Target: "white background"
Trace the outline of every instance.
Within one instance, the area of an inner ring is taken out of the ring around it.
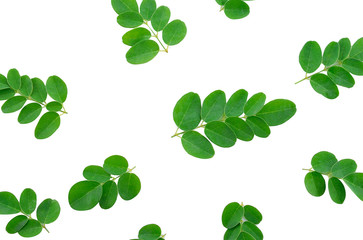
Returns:
[[[137,237],[138,229],[149,223],[158,223],[169,240],[221,240],[225,230],[221,223],[221,212],[229,202],[236,201],[254,205],[263,213],[264,219],[259,226],[268,240],[321,240],[362,239],[362,227],[363,203],[348,189],[346,201],[343,205],[334,204],[328,194],[318,198],[310,196],[305,189],[303,182],[305,173],[301,169],[310,167],[311,156],[324,149],[335,153],[338,159],[351,158],[358,162],[358,171],[363,171],[362,124],[363,77],[355,77],[356,85],[351,89],[340,88],[340,97],[335,100],[328,100],[314,92],[308,82],[293,84],[305,76],[298,63],[298,54],[305,42],[316,39],[323,48],[330,42],[347,36],[354,42],[362,36],[362,0],[248,1],[252,12],[247,18],[235,21],[228,19],[213,0],[156,0],[159,6],[164,4],[171,8],[172,19],[182,19],[188,26],[188,35],[181,44],[170,48],[170,54],[161,53],[152,61],[144,65],[134,66],[127,63],[124,56],[129,47],[122,44],[121,37],[127,31],[118,25],[110,1],[70,0],[0,0],[0,73],[5,74],[11,68],[16,68],[22,73],[45,80],[52,75],[59,75],[68,85],[69,95],[65,105],[69,114],[62,117],[61,127],[52,138],[40,141],[34,138],[33,133],[36,124],[23,125],[17,124],[17,114],[0,114],[0,191],[9,191],[18,196],[24,188],[31,187],[38,193],[38,199],[53,198],[60,202],[62,210],[59,220],[47,226],[51,234],[44,232],[35,239],[48,240],[81,239],[129,239]],[[298,105],[297,114],[288,122],[272,129],[272,133],[268,139],[255,139],[251,142],[239,142],[229,150],[215,147],[216,156],[209,160],[200,160],[186,154],[178,138],[169,138],[177,130],[172,118],[173,107],[181,96],[190,91],[198,92],[202,99],[216,89],[225,90],[227,97],[242,87],[251,93],[265,92],[269,101],[278,98],[290,99]],[[70,208],[67,199],[69,189],[75,183],[82,180],[82,170],[88,165],[102,165],[105,158],[115,153],[125,156],[142,181],[141,195],[128,203],[119,198],[114,207],[105,211],[97,207],[90,211],[78,212]],[[1,215],[0,220],[0,239],[15,240],[22,237],[7,234],[4,227],[13,216]]]

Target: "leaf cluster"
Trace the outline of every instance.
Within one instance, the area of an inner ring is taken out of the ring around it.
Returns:
[[[164,240],[166,234],[162,234],[162,230],[161,229],[158,225],[154,224],[148,224],[150,225],[146,225],[139,230],[138,237],[137,239],[131,239],[134,240]]]
[[[224,209],[222,215],[222,224],[227,230],[224,235],[224,240],[263,240],[263,234],[257,226],[262,220],[262,215],[258,209],[250,205],[245,206],[236,202],[232,202],[227,205]]]
[[[123,43],[131,47],[126,54],[127,61],[132,64],[142,64],[150,61],[161,51],[168,53],[169,47],[179,44],[186,37],[187,29],[185,23],[180,20],[174,20],[169,23],[171,12],[168,7],[164,6],[157,7],[155,0],[143,0],[139,8],[138,4],[136,0],[112,0],[111,3],[113,8],[118,15],[117,20],[118,24],[126,28],[133,28],[133,29],[124,34],[122,38]],[[162,33],[162,38],[158,37],[160,32]],[[139,27],[144,24],[147,28]],[[151,40],[151,37],[155,38],[157,41]],[[164,50],[159,50],[161,46]]]
[[[98,204],[103,209],[109,209],[115,204],[118,194],[124,200],[130,200],[136,197],[139,193],[141,189],[141,184],[140,180],[136,174],[132,173],[133,168],[129,169],[128,161],[123,157],[118,155],[114,155],[107,158],[104,162],[103,167],[94,165],[88,166],[84,169],[83,174],[84,178],[88,180],[78,182],[72,186],[69,192],[68,198],[70,206],[75,210],[82,211],[93,209]]]
[[[203,159],[208,159],[213,157],[215,152],[211,142],[220,147],[227,148],[231,147],[236,143],[237,139],[244,141],[251,141],[255,136],[263,138],[267,138],[270,134],[270,127],[281,125],[293,117],[296,112],[296,106],[293,102],[283,99],[276,99],[265,104],[266,96],[263,92],[255,94],[248,99],[248,91],[241,89],[237,91],[226,102],[226,96],[223,91],[217,90],[208,95],[202,103],[198,94],[191,92],[184,95],[176,104],[173,113],[174,121],[178,128],[176,132],[172,137],[179,136],[181,140],[183,147],[187,153],[195,157]],[[200,128],[204,128],[205,137],[195,130]],[[178,132],[180,128],[184,132]]]
[[[225,14],[228,18],[233,19],[241,19],[248,16],[250,12],[250,10],[249,5],[245,2],[248,1],[254,1],[252,0],[216,0],[216,1],[221,7],[220,11],[223,11],[223,9]]]
[[[314,41],[307,42],[302,49],[299,56],[299,61],[302,68],[306,73],[305,78],[296,83],[306,80],[309,80],[313,89],[318,93],[329,99],[336,99],[339,95],[338,85],[347,88],[351,88],[355,85],[355,81],[352,75],[363,76],[363,38],[361,38],[354,43],[353,46],[348,38],[344,38],[338,41],[329,43],[323,53],[319,44]],[[324,65],[323,69],[315,73],[322,64]],[[309,73],[314,73],[313,75],[308,76]]]
[[[36,120],[41,114],[44,108],[47,112],[43,114],[35,128],[35,137],[38,139],[44,139],[49,137],[60,127],[60,116],[66,113],[63,103],[66,101],[67,95],[67,87],[63,80],[56,76],[49,77],[46,84],[39,78],[31,78],[26,75],[22,76],[19,73],[17,69],[10,69],[6,77],[0,74],[0,100],[6,100],[2,106],[1,109],[3,113],[12,113],[20,110],[18,117],[18,122],[21,124],[27,124]],[[48,94],[54,100],[48,103],[46,102]],[[30,101],[32,102],[26,105],[26,101]]]
[[[59,203],[55,200],[51,199],[45,199],[37,208],[37,197],[35,192],[32,189],[28,188],[22,191],[19,201],[13,194],[9,192],[0,192],[0,214],[8,215],[22,213],[9,221],[6,227],[6,231],[10,234],[18,233],[21,237],[32,237],[36,236],[42,232],[43,228],[48,231],[45,224],[49,224],[55,222],[59,216],[60,212],[60,207]],[[30,215],[36,210],[36,219]]]
[[[351,159],[343,159],[338,161],[335,155],[326,151],[321,151],[313,156],[311,162],[312,168],[308,169],[303,169],[309,171],[306,175],[304,180],[307,191],[313,196],[320,197],[326,192],[326,183],[323,175],[328,176],[328,188],[331,199],[337,204],[341,204],[345,201],[346,195],[346,191],[342,181],[348,186],[359,199],[363,201],[363,173],[356,173],[357,165],[355,161]]]

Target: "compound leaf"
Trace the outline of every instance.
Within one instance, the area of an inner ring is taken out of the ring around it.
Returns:
[[[68,92],[67,87],[65,83],[62,79],[57,76],[52,76],[50,77],[49,77],[46,83],[46,89],[50,97],[54,99],[56,101],[60,103],[64,103],[66,101]]]
[[[246,90],[242,89],[241,89],[233,93],[226,104],[225,109],[225,115],[228,117],[238,117],[242,115],[244,111],[244,107],[246,103],[248,95],[248,93]]]
[[[363,37],[359,39],[353,44],[353,45],[351,49],[350,56],[350,57],[358,60],[363,61]]]
[[[266,100],[266,96],[265,94],[261,92],[261,93],[254,94],[246,103],[244,107],[244,111],[247,116],[251,116],[255,115],[262,109],[264,105]]]
[[[8,84],[11,88],[15,90],[19,90],[21,87],[21,77],[18,71],[19,70],[14,69],[10,69],[8,72],[7,76],[7,80]]]
[[[344,69],[355,75],[362,76],[363,76],[363,62],[359,60],[352,58],[348,58],[343,61],[342,65]]]
[[[311,163],[312,166],[315,171],[320,173],[325,174],[331,172],[332,168],[338,161],[334,154],[331,153],[326,151],[321,151],[313,156]]]
[[[351,49],[351,43],[349,39],[348,38],[344,38],[339,41],[340,51],[339,60],[341,60],[341,61],[345,59],[349,56]]]
[[[224,240],[237,240],[237,239],[241,232],[242,228],[241,224],[238,224],[238,225],[230,229],[227,229],[227,230],[224,235]]]
[[[258,224],[262,221],[262,215],[258,209],[250,205],[243,206],[245,211],[244,216],[247,220],[248,221],[252,223],[257,225]]]
[[[117,14],[121,14],[125,12],[131,11],[138,12],[138,5],[136,1],[137,0],[111,0],[111,3],[113,8]]]
[[[20,231],[26,224],[28,222],[28,218],[24,215],[19,215],[10,220],[6,227],[6,231],[10,234],[14,234]]]
[[[71,207],[75,210],[82,211],[91,209],[97,205],[101,199],[103,190],[101,184],[95,181],[81,181],[72,186],[72,187],[69,192],[68,199]]]
[[[350,88],[354,86],[355,85],[355,81],[353,77],[352,77],[350,73],[341,67],[335,66],[333,66],[328,69],[327,73],[329,77],[335,84],[345,87]]]
[[[186,94],[176,103],[173,113],[173,118],[176,125],[181,129],[185,131],[192,130],[196,128],[199,124],[201,120],[201,101],[199,95],[195,93],[191,92]]]
[[[333,41],[334,42],[329,43],[327,47],[325,48],[323,56],[323,64],[326,66],[330,66],[334,64],[338,60],[339,56],[339,45],[338,43]]]
[[[31,79],[27,76],[26,75],[21,77],[21,86],[20,90],[19,90],[22,95],[29,97],[31,94],[33,90],[33,85]]]
[[[38,78],[32,78],[33,90],[31,96],[32,99],[38,102],[45,102],[45,101],[47,97],[47,92],[46,87],[43,81]]]
[[[106,172],[103,168],[99,166],[92,165],[86,167],[83,172],[83,175],[87,180],[94,181],[101,183],[103,183],[109,180],[110,180],[111,176],[108,172]]]
[[[158,225],[154,224],[150,224],[141,228],[138,234],[138,238],[142,240],[155,240],[159,239],[162,233],[161,229]]]
[[[307,191],[313,196],[314,196],[318,197],[323,195],[326,189],[326,186],[325,181],[323,177],[320,173],[313,171],[315,172],[310,172],[305,176],[305,180],[304,180]]]
[[[218,121],[214,121],[207,124],[204,131],[209,140],[218,146],[226,148],[231,147],[236,143],[236,136],[232,130],[226,123]]]
[[[189,131],[185,133],[184,133],[181,139],[181,140],[183,147],[187,153],[195,157],[203,159],[208,159],[213,157],[215,153],[215,152],[211,143],[203,136],[199,133],[195,131]]]
[[[242,231],[247,233],[251,235],[255,240],[263,240],[263,234],[259,228],[254,224],[250,222],[246,221],[248,222],[244,222],[242,226]]]
[[[103,168],[110,174],[117,175],[121,175],[127,171],[128,167],[128,161],[123,157],[118,155],[114,155],[109,157],[104,161]]]
[[[1,109],[3,113],[12,113],[17,111],[21,109],[24,105],[27,100],[24,96],[14,96],[9,99],[2,105]]]
[[[42,229],[42,226],[40,222],[36,220],[32,219],[29,219],[28,221],[22,229],[18,232],[20,236],[25,237],[32,237],[36,236],[41,233]]]
[[[24,189],[20,197],[20,206],[22,210],[22,212],[29,215],[34,212],[34,211],[36,208],[37,198],[36,194],[32,189],[28,188],[26,189]]]
[[[41,117],[35,129],[35,137],[38,139],[45,139],[49,137],[59,128],[60,124],[60,117],[58,113],[52,112],[47,112]]]
[[[168,45],[171,46],[179,44],[185,37],[187,33],[187,28],[184,22],[180,20],[175,20],[167,24],[162,33],[162,37],[164,42]]]
[[[224,92],[220,90],[216,90],[207,96],[203,102],[201,113],[201,116],[204,121],[208,123],[209,122],[220,120],[223,116],[226,103],[226,97]]]
[[[126,58],[129,63],[134,64],[141,64],[146,63],[152,60],[159,52],[159,46],[155,41],[151,40],[145,40],[140,42],[139,42],[129,49],[129,50],[126,54]]]
[[[60,211],[61,209],[59,204],[58,201],[51,199],[46,199],[38,206],[37,211],[37,218],[40,223],[45,224],[49,224],[57,220],[60,214]]]
[[[345,177],[355,172],[357,168],[357,165],[355,161],[351,159],[344,159],[339,161],[334,164],[331,170],[333,176],[340,179]]]
[[[169,22],[171,13],[169,8],[165,6],[162,6],[158,7],[152,16],[151,21],[152,26],[154,29],[154,30],[158,32],[163,30],[168,23]]]
[[[342,183],[338,178],[333,177],[329,179],[328,184],[328,188],[330,196],[333,201],[338,204],[342,204],[345,200],[346,196],[346,193],[344,185]]]
[[[12,193],[8,192],[0,192],[0,214],[15,214],[20,212],[20,205],[17,199]]]
[[[116,183],[113,181],[108,181],[101,187],[103,187],[103,191],[102,196],[99,202],[100,207],[103,209],[108,209],[112,207],[115,203],[117,199],[118,190],[117,187]]]
[[[143,24],[143,19],[141,15],[137,12],[129,11],[130,12],[125,12],[121,14],[117,17],[117,21],[120,26],[127,28],[134,28],[139,26]]]
[[[263,107],[257,114],[257,116],[261,118],[270,126],[277,126],[282,124],[289,120],[289,119],[295,115],[296,111],[296,105],[291,101],[283,99],[277,99],[272,101],[271,101],[265,105]]]
[[[230,0],[226,2],[224,6],[224,11],[226,16],[231,19],[240,19],[245,17],[249,15],[250,11],[248,4],[241,0]]]
[[[311,77],[310,83],[313,89],[318,93],[329,99],[334,99],[338,97],[339,95],[339,91],[337,86],[328,76],[318,73],[320,74],[316,74]]]
[[[344,178],[343,180],[358,198],[363,201],[363,173],[352,173]]]
[[[226,119],[225,122],[233,131],[237,138],[243,141],[251,141],[254,137],[254,133],[247,123],[242,119],[237,117],[230,117]]]
[[[318,69],[322,62],[322,52],[319,44],[315,41],[310,41],[305,44],[300,53],[299,58],[299,62],[303,70],[307,73],[312,73]]]
[[[131,173],[123,173],[125,174],[121,175],[118,181],[118,192],[122,199],[126,200],[130,200],[136,197],[139,193],[141,189],[141,183],[139,178],[135,174]]]
[[[154,0],[143,0],[140,6],[140,12],[143,18],[148,21],[151,20],[152,17],[156,10],[157,6],[156,1]]]
[[[231,202],[233,203],[229,203],[224,209],[222,215],[222,222],[223,226],[229,229],[233,228],[239,224],[243,217],[244,213],[244,208],[240,204],[236,202]]]
[[[140,27],[131,30],[124,34],[122,38],[123,43],[129,46],[133,46],[138,43],[142,41],[150,39],[151,35],[150,31],[144,28]]]
[[[18,122],[22,124],[25,124],[33,122],[34,120],[38,118],[41,113],[42,109],[42,107],[40,104],[36,103],[31,103],[27,105],[20,111],[18,118]]]
[[[250,116],[252,117],[247,117],[246,122],[250,127],[256,136],[263,138],[267,138],[270,134],[271,133],[270,129],[268,125],[264,120],[260,118],[255,116]]]

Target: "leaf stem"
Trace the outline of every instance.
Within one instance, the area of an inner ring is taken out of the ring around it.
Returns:
[[[295,83],[296,84],[297,84],[303,81],[308,80],[314,75],[320,73],[321,73],[328,70],[327,66],[326,68],[325,66],[324,69],[320,71],[310,75],[309,77],[307,74],[307,72],[305,78],[302,79]]]
[[[168,46],[166,49],[163,44],[160,40],[157,33],[155,35],[155,33],[149,25],[147,21],[145,20],[144,19],[144,24],[149,28],[153,35],[158,41],[160,43],[164,50],[161,51],[163,51],[167,53],[168,53]]]
[[[131,173],[136,167],[137,166],[132,167],[134,168],[128,169],[127,173]]]
[[[49,233],[50,233],[48,229],[46,228],[45,224],[41,226],[48,232]]]
[[[303,168],[302,170],[311,172],[312,171],[314,170],[312,168],[308,169]]]

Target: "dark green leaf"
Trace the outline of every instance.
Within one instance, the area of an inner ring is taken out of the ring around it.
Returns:
[[[236,136],[233,131],[226,123],[218,121],[214,121],[207,124],[204,131],[209,140],[218,146],[226,148],[231,147],[236,143]]]
[[[328,69],[327,73],[329,77],[335,84],[345,87],[350,88],[354,86],[355,85],[355,81],[351,74],[341,67],[335,66],[333,66]]]
[[[258,224],[262,221],[262,215],[257,208],[254,207],[250,205],[246,205],[244,208],[245,211],[244,216],[247,220],[248,221],[252,223],[257,225]]]
[[[20,236],[25,237],[32,237],[36,236],[41,233],[42,229],[41,223],[38,221],[33,219],[29,219],[28,221],[22,229],[18,232]]]
[[[238,225],[232,228],[227,230],[224,235],[224,240],[237,240],[238,236],[239,236],[242,229],[241,223],[240,225],[239,223]]]
[[[9,85],[8,84],[7,79],[4,75],[0,74],[0,90],[7,89],[9,89]]]
[[[2,105],[1,109],[3,113],[12,113],[17,111],[21,109],[24,105],[27,100],[25,97],[21,96],[14,96],[9,99]]]
[[[247,100],[248,94],[247,90],[241,89],[237,91],[231,96],[226,104],[225,109],[225,115],[228,117],[238,117],[242,115],[244,111],[244,107]]]
[[[224,92],[220,90],[216,90],[207,96],[203,102],[201,113],[201,116],[204,121],[208,123],[212,121],[221,120],[223,116],[226,102],[226,97]]]
[[[291,101],[283,99],[278,99],[271,101],[265,105],[263,107],[257,114],[257,116],[261,118],[270,126],[275,126],[280,125],[284,123],[294,116],[296,112],[296,105]]]
[[[151,20],[152,17],[156,10],[157,5],[155,0],[143,0],[140,6],[140,12],[143,18],[148,21]]]
[[[245,17],[249,15],[250,11],[248,4],[241,0],[230,0],[226,2],[224,6],[224,11],[226,16],[231,19],[240,19]]]
[[[18,122],[22,124],[25,124],[33,122],[36,118],[38,118],[41,113],[42,109],[41,105],[37,103],[31,103],[27,105],[20,111],[18,118]]]
[[[128,168],[128,161],[123,157],[118,155],[114,155],[109,157],[104,161],[103,168],[109,173],[115,175],[120,175],[126,172]]]
[[[307,191],[313,196],[314,196],[318,197],[323,195],[326,189],[326,186],[325,181],[323,177],[320,173],[313,171],[315,172],[310,172],[305,176],[305,180],[304,180]]]
[[[263,235],[261,231],[257,226],[250,222],[244,222],[242,226],[242,231],[247,233],[251,235],[255,240],[263,240]]]
[[[300,53],[299,57],[299,61],[302,68],[306,73],[312,73],[318,69],[322,62],[322,53],[321,49],[319,45],[316,41],[308,41],[304,46]]]
[[[331,170],[333,176],[337,178],[343,178],[355,172],[357,168],[357,165],[355,161],[351,159],[344,159],[339,161],[334,164]]]
[[[28,218],[26,216],[22,215],[19,215],[10,220],[6,227],[6,231],[10,234],[14,234],[18,232],[25,226],[28,221]]]
[[[33,78],[32,80],[31,78],[33,85],[33,91],[31,95],[31,98],[38,102],[45,102],[45,101],[47,97],[47,92],[46,87],[43,81],[38,78]]]
[[[162,31],[168,23],[169,22],[171,13],[169,8],[165,6],[161,6],[157,8],[151,19],[151,24],[155,31]]]
[[[350,57],[358,60],[363,61],[363,37],[359,39],[353,44],[353,45],[351,49],[350,56]]]
[[[139,178],[135,174],[131,173],[123,173],[125,174],[121,175],[118,181],[118,192],[122,199],[126,200],[130,200],[136,197],[139,193],[141,189],[141,183]]]
[[[227,3],[225,2],[228,2],[228,0],[216,0],[216,1],[219,5],[223,6]]]
[[[176,103],[176,104],[173,111],[173,118],[176,125],[181,129],[186,131],[195,129],[199,124],[201,120],[201,101],[199,95],[195,93],[191,92],[186,94]]]
[[[351,58],[348,58],[343,61],[342,65],[344,69],[355,75],[362,76],[363,76],[363,62],[359,60]]]
[[[120,26],[127,28],[134,28],[139,26],[143,24],[143,19],[141,15],[137,12],[133,12],[129,11],[131,12],[125,12],[121,14],[117,17],[117,21]]]
[[[269,127],[265,121],[259,117],[251,116],[252,117],[247,117],[246,122],[250,127],[256,136],[263,138],[267,138],[270,134],[271,132]]]
[[[19,203],[17,199],[12,193],[8,192],[0,192],[0,214],[15,214],[20,212],[20,207]]]
[[[74,209],[80,211],[89,210],[96,206],[99,202],[102,196],[103,189],[102,188],[101,184],[95,181],[81,181],[72,186],[72,187],[69,192],[68,199],[70,206]]]
[[[16,69],[10,69],[7,75],[7,81],[10,87],[15,90],[19,90],[21,87],[21,77],[19,73]]]
[[[87,180],[101,182],[99,183],[103,183],[111,179],[111,175],[105,171],[102,167],[93,165],[92,166],[88,166],[84,169],[83,174],[83,175]]]
[[[168,45],[171,46],[179,44],[185,37],[187,33],[187,28],[184,22],[180,20],[175,20],[167,24],[162,33],[162,37],[164,42]]]
[[[54,100],[58,102],[63,103],[66,101],[68,91],[65,83],[62,79],[57,76],[53,76],[49,77],[46,83],[46,89],[50,97],[54,99]]]
[[[320,173],[325,174],[330,173],[332,169],[332,168],[338,161],[334,154],[331,153],[326,151],[322,151],[314,155],[311,161],[311,164],[314,170]]]
[[[63,106],[61,103],[54,101],[47,103],[46,108],[48,111],[52,112],[56,112],[61,111],[61,110]]]
[[[6,100],[14,96],[15,95],[15,91],[12,89],[9,88],[7,89],[0,90],[0,100]]]
[[[349,56],[351,49],[351,43],[349,39],[348,38],[344,38],[339,41],[340,51],[339,60],[343,60],[347,58]]]
[[[132,47],[129,50],[126,54],[126,58],[129,63],[134,64],[141,64],[146,63],[152,60],[159,52],[159,46],[155,41],[151,40],[146,40],[140,42],[136,44]]]
[[[334,99],[338,97],[339,95],[339,91],[337,85],[327,76],[323,74],[316,74],[311,77],[310,83],[313,89],[318,93],[329,99]]]
[[[343,180],[358,198],[363,201],[363,173],[352,173],[344,178]]]
[[[22,212],[29,215],[34,212],[35,208],[36,210],[37,198],[36,194],[32,189],[28,188],[26,189],[24,189],[20,197],[20,206],[22,210]]]
[[[239,240],[255,240],[255,238],[253,236],[246,232],[241,232],[238,238],[236,239]]]
[[[330,66],[334,64],[338,60],[339,56],[339,45],[338,43],[333,41],[334,42],[329,43],[327,47],[325,48],[323,56],[323,64],[326,66]]]
[[[141,240],[155,240],[159,239],[162,233],[161,229],[158,225],[154,224],[150,224],[141,228],[138,234],[138,238]]]
[[[60,214],[60,206],[58,202],[58,201],[51,199],[46,199],[38,206],[37,211],[37,218],[39,221],[40,222],[44,224],[48,224],[52,223],[57,220]]]
[[[52,112],[47,112],[41,117],[35,129],[35,137],[38,139],[45,139],[49,137],[59,128],[60,124],[60,117],[58,113]]]
[[[115,203],[117,199],[118,192],[116,183],[113,181],[107,181],[103,186],[103,191],[102,196],[99,202],[100,207],[103,209],[108,209],[112,207]]]
[[[333,177],[329,179],[328,184],[329,193],[331,198],[334,202],[338,204],[342,204],[344,202],[346,195],[345,187],[344,186],[340,180],[334,177]]]
[[[195,131],[189,131],[185,133],[184,133],[181,140],[183,147],[187,153],[195,157],[203,159],[208,159],[213,157],[215,153],[212,144],[203,136],[199,133]]]
[[[137,0],[111,0],[111,3],[113,8],[117,14],[121,14],[125,12],[131,11],[138,12],[138,5],[136,1]]]
[[[231,202],[233,203],[229,203],[224,209],[222,215],[222,222],[223,226],[229,229],[233,228],[239,224],[243,217],[244,213],[244,208],[240,204],[236,202]]]
[[[27,75],[21,77],[21,86],[20,90],[19,90],[21,94],[28,97],[31,96],[33,89],[33,85],[32,81]]]
[[[251,141],[254,137],[254,133],[247,123],[243,120],[241,118],[235,117],[230,117],[225,120],[225,123],[232,129],[235,134],[237,138],[243,141]]]
[[[144,28],[140,27],[129,31],[123,35],[122,40],[124,44],[131,46],[133,46],[138,43],[142,41],[150,39],[151,35],[150,31]]]
[[[244,111],[247,116],[252,116],[256,114],[262,109],[264,105],[266,100],[266,96],[265,94],[261,92],[261,93],[254,94],[246,103],[244,107]]]

